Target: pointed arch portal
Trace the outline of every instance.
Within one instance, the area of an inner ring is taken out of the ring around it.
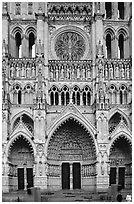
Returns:
[[[69,120],[64,121],[56,130],[51,137],[48,146],[47,156],[48,162],[48,181],[49,189],[53,188],[58,189],[56,188],[63,189],[77,189],[83,188],[95,190],[96,164],[96,150],[94,142],[92,137],[88,131],[77,121],[72,118],[67,119]]]
[[[121,136],[117,138],[116,139],[113,143],[110,149],[110,157],[109,155],[110,163],[110,172],[109,181],[109,185],[116,184],[119,186],[119,190],[124,189],[131,189],[132,181],[132,153],[130,141],[124,136]]]
[[[26,189],[28,184],[29,188],[33,186],[33,175],[34,157],[33,148],[29,141],[22,135],[21,135],[14,139],[9,148],[8,155],[8,166],[9,172],[8,170],[9,180],[9,187],[12,189],[20,190],[22,189]]]

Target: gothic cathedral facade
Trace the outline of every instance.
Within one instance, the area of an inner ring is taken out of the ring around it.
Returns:
[[[27,184],[31,187],[33,186],[51,190],[68,189],[84,189],[92,192],[105,191],[113,184],[119,185],[121,189],[131,189],[132,185],[132,96],[132,50],[132,2],[126,2],[34,2],[3,2],[2,7],[2,110],[2,176],[3,192],[8,192],[13,190],[26,189]]]

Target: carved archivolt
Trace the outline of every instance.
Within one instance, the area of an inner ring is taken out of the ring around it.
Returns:
[[[54,133],[49,142],[48,149],[48,156],[47,154],[48,160],[59,160],[63,161],[68,160],[72,161],[73,160],[83,160],[92,162],[96,160],[96,154],[95,145],[90,134],[89,136],[88,133],[79,125],[74,121],[70,119],[69,120],[68,122],[67,120],[65,124],[64,124]]]

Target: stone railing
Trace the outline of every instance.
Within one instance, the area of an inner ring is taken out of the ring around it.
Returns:
[[[9,64],[9,78],[21,79],[26,78],[26,79],[35,78],[36,74],[36,66],[35,59],[30,59],[32,58],[28,59],[21,58],[17,59],[10,59]]]
[[[48,67],[49,69],[49,77],[51,81],[60,81],[64,80],[71,81],[90,81],[92,77],[92,62],[91,60],[79,61],[66,61],[50,60],[49,63]]]
[[[104,79],[107,80],[131,80],[132,76],[132,71],[131,66],[132,68],[131,61],[130,59],[105,59],[104,62]]]

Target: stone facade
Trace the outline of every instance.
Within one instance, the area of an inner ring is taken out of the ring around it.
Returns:
[[[128,2],[82,2],[48,2],[12,2],[8,3],[4,2],[2,13],[2,80],[3,84],[2,95],[3,100],[2,111],[2,176],[3,192],[20,189],[26,189],[27,185],[40,187],[42,189],[52,189],[56,190],[65,188],[72,189],[79,188],[91,191],[107,191],[112,184],[119,184],[121,189],[131,189],[132,181],[132,139],[131,135],[132,127],[132,112],[131,108],[132,102],[132,64],[131,60],[132,36],[132,4]]]

